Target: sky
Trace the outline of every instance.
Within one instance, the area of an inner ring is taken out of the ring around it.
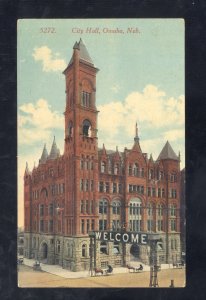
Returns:
[[[75,42],[82,38],[95,65],[100,70],[97,74],[96,93],[96,106],[99,111],[98,120],[98,134],[99,148],[104,143],[106,148],[115,150],[117,145],[119,150],[123,151],[124,147],[132,148],[135,131],[135,125],[137,121],[140,140],[140,145],[143,152],[150,154],[156,159],[168,139],[176,155],[180,150],[181,158],[181,169],[185,166],[185,101],[184,28],[184,19],[44,19],[22,19],[17,22],[17,72],[18,134],[18,226],[23,226],[23,177],[27,161],[30,171],[37,165],[45,143],[49,153],[54,137],[61,154],[63,154],[64,144],[65,79],[62,73],[68,64],[72,55]]]

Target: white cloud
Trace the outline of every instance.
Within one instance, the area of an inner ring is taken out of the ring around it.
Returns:
[[[46,142],[50,140],[52,135],[52,129],[55,128],[60,128],[60,129],[64,128],[64,119],[63,115],[56,111],[52,111],[46,99],[39,99],[35,104],[31,103],[27,103],[20,106],[19,109],[20,112],[18,118],[18,144],[32,144],[38,141],[42,140]]]
[[[63,59],[55,58],[55,56],[58,57],[60,53],[52,54],[52,50],[46,46],[41,46],[43,47],[35,48],[34,51],[32,55],[36,61],[42,61],[43,67],[43,71],[47,72],[54,71],[52,72],[59,71],[63,71],[66,67],[66,63]]]
[[[132,93],[127,96],[124,102],[113,102],[97,107],[100,111],[99,118],[99,127],[104,135],[105,136],[109,135],[111,137],[118,133],[123,127],[129,138],[134,136],[134,126],[137,120],[138,124],[144,123],[144,128],[158,129],[161,128],[172,128],[175,126],[182,126],[184,123],[184,97],[182,96],[176,99],[174,98],[167,98],[165,92],[160,90],[155,85],[147,85],[142,93],[137,91]]]

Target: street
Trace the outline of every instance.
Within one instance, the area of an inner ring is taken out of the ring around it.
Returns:
[[[20,265],[18,273],[18,286],[21,287],[71,287],[92,287],[96,288],[127,287],[149,287],[150,272],[135,273],[113,274],[106,276],[101,276],[82,278],[64,278],[46,272],[40,271],[35,271],[30,267],[24,265]],[[158,279],[159,287],[169,287],[172,279],[174,281],[174,287],[184,287],[185,283],[185,269],[166,269],[158,272]]]

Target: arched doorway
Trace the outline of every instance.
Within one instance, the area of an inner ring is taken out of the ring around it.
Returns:
[[[140,249],[139,245],[135,244],[133,244],[130,249],[130,260],[133,261],[139,261],[140,259]]]
[[[47,263],[48,251],[48,246],[46,242],[43,242],[41,246],[41,259],[43,263]]]

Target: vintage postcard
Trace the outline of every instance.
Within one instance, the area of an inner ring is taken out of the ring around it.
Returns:
[[[17,262],[19,287],[109,287],[142,287],[146,288],[171,287],[184,287],[186,262],[185,242],[185,159],[184,40],[184,19],[23,19],[18,21],[17,61],[18,65],[18,253]]]

